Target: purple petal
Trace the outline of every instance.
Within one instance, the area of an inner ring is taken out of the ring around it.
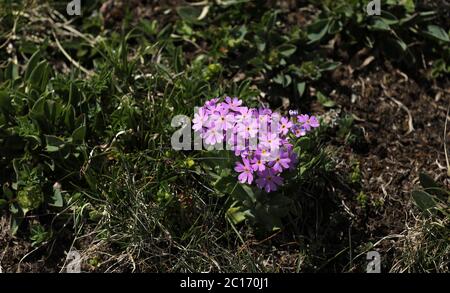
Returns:
[[[247,176],[248,176],[246,172],[241,173],[238,177],[238,178],[241,183],[245,183],[247,180]]]

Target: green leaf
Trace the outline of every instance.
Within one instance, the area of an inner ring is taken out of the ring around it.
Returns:
[[[254,217],[255,222],[263,227],[265,230],[270,231],[278,230],[282,227],[282,223],[281,219],[287,215],[292,206],[292,199],[289,198],[280,194],[276,194],[275,196],[265,197],[262,202],[260,201],[257,202],[255,207],[251,210]]]
[[[284,75],[282,74],[278,74],[273,80],[275,83],[280,84],[282,85],[284,82]]]
[[[286,87],[290,85],[292,81],[292,77],[291,76],[286,74],[280,73],[273,79],[274,82],[283,86],[284,87]]]
[[[415,10],[415,4],[414,0],[401,0],[400,3],[400,4],[404,6],[405,10],[409,13],[413,13]]]
[[[330,23],[331,22],[327,19],[320,19],[308,27],[307,32],[307,36],[309,40],[309,44],[314,43],[321,40],[327,33],[329,29]]]
[[[34,135],[25,135],[24,137],[29,139],[30,142],[34,142],[36,145],[40,145],[41,144],[41,140],[38,136]]]
[[[0,91],[0,110],[4,112],[10,112],[12,109],[11,100],[12,102],[12,95],[11,95],[6,91]]]
[[[330,108],[334,107],[337,104],[332,100],[330,99],[320,92],[317,92],[317,98],[319,102],[323,107]]]
[[[0,208],[1,208],[5,207],[8,203],[8,201],[4,199],[0,199]]]
[[[248,201],[254,203],[256,202],[256,197],[254,193],[252,188],[248,185],[237,182],[231,192],[231,196],[235,199],[242,202]],[[232,179],[236,180],[235,178]]]
[[[155,19],[151,21],[144,19],[140,19],[139,21],[139,25],[138,27],[145,33],[149,35],[155,35],[157,32],[158,25],[158,21]]]
[[[86,133],[86,127],[87,126],[83,125],[73,131],[72,136],[72,138],[74,143],[81,143],[84,141]]]
[[[327,61],[320,63],[319,66],[320,71],[331,71],[336,69],[342,63],[338,62]]]
[[[424,191],[419,191],[417,190],[412,192],[412,196],[416,204],[423,212],[427,212],[431,209],[436,207],[436,202],[432,196],[426,192]]]
[[[34,103],[32,108],[31,110],[31,114],[38,116],[45,116],[46,112],[45,114],[46,99],[45,97],[41,97]]]
[[[95,189],[97,185],[97,182],[96,175],[94,175],[92,171],[88,169],[88,171],[84,173],[84,177],[86,181],[91,189]]]
[[[9,211],[13,214],[17,214],[21,211],[19,211],[19,206],[17,204],[13,203],[11,203],[9,207]]]
[[[266,42],[257,35],[254,36],[254,41],[256,45],[256,48],[259,50],[257,51],[263,52],[265,50],[266,46]]]
[[[23,218],[13,217],[12,216],[11,221],[10,230],[12,235],[14,236],[17,232],[23,220]]]
[[[393,25],[397,25],[400,21],[395,15],[385,10],[382,10],[381,12],[381,16],[380,16],[383,20],[386,23],[391,26]]]
[[[292,77],[290,75],[286,74],[284,76],[285,84],[284,82],[283,87],[287,87],[291,84],[292,80]]]
[[[69,104],[73,105],[75,107],[78,105],[81,100],[82,95],[81,94],[78,88],[74,82],[71,82],[69,90]]]
[[[31,56],[27,64],[27,65],[24,76],[27,81],[30,77],[32,72],[36,67],[37,63],[38,64],[40,57],[41,59],[41,54],[40,50],[38,50]]]
[[[63,207],[63,199],[62,195],[61,190],[60,188],[55,188],[54,186],[53,191],[52,200],[53,202],[48,205],[50,205],[56,207]]]
[[[56,152],[60,150],[64,147],[65,143],[64,140],[52,135],[45,135],[46,143],[46,151],[49,152]]]
[[[339,20],[332,20],[329,26],[328,33],[328,34],[333,35],[337,34],[338,33],[342,30],[343,27],[343,23]]]
[[[46,118],[46,112],[45,110],[47,105],[46,103],[46,99],[45,97],[41,97],[34,103],[32,108],[29,114],[30,117],[39,121],[40,121]]]
[[[30,85],[34,88],[41,88],[41,82],[43,79],[44,74],[45,76],[46,65],[47,67],[47,63],[44,59],[44,61],[41,61],[33,70],[30,75],[29,79]]]
[[[279,45],[278,50],[282,56],[286,57],[290,57],[293,53],[294,54],[297,49],[298,48],[294,45],[290,44],[284,44],[280,46]]]
[[[49,240],[51,236],[51,233],[45,230],[45,228],[40,224],[32,224],[30,228],[30,238],[33,242],[32,243],[32,247],[34,247],[43,243]]]
[[[4,183],[2,187],[3,193],[8,200],[12,200],[13,196],[13,192],[12,191],[7,185],[7,183]]]
[[[47,100],[46,103],[45,112],[46,118],[50,124],[54,125],[57,117],[59,117],[61,113],[61,108],[60,104],[52,100]]]
[[[424,173],[420,173],[419,176],[420,181],[421,185],[425,190],[427,192],[431,194],[440,197],[442,200],[446,200],[445,199],[449,194],[446,190],[442,188],[443,187],[436,182],[435,182],[433,178],[430,176]]]
[[[375,17],[377,18],[374,18],[374,22],[373,24],[369,26],[369,28],[375,31],[389,31],[391,30],[390,26],[385,20],[385,19],[379,17]]]
[[[232,192],[233,189],[236,182],[236,179],[231,176],[220,176],[217,180],[217,181],[213,183],[213,184],[215,188],[219,193],[224,194],[228,191],[228,192]]]
[[[43,202],[44,198],[43,194],[39,186],[35,185],[33,186],[27,187],[23,189],[18,191],[17,198],[17,202],[21,208],[23,212],[24,216],[28,211],[38,208]]]
[[[243,207],[237,206],[239,207],[231,207],[227,210],[226,215],[235,225],[240,223],[252,216],[250,210],[246,209]]]
[[[256,205],[255,212],[255,219],[258,224],[262,226],[265,230],[270,231],[274,231],[279,230],[282,226],[281,218],[279,216],[272,214],[270,210],[272,208],[268,205],[259,203]]]
[[[424,34],[436,40],[446,42],[450,42],[450,39],[448,34],[444,29],[439,26],[435,25],[428,25],[427,27],[427,31],[424,32]]]
[[[72,130],[75,126],[75,110],[73,106],[69,104],[64,110],[64,122],[66,127],[70,130]]]
[[[419,179],[421,184],[423,188],[432,188],[439,187],[437,183],[435,182],[433,178],[425,173],[420,173],[419,175]]]
[[[46,88],[50,79],[51,75],[51,70],[50,65],[46,61],[43,71],[40,86],[39,88],[42,93]]]
[[[301,83],[297,83],[297,90],[300,97],[302,97],[305,91],[306,85],[306,83],[304,82],[299,82]]]
[[[395,38],[395,42],[402,51],[405,52],[408,48],[407,44],[401,39],[397,38],[396,40]]]
[[[184,21],[192,23],[195,23],[199,21],[198,18],[201,16],[202,10],[198,8],[191,6],[179,6],[181,7],[177,7],[176,10],[178,14]]]
[[[19,71],[18,66],[15,62],[11,60],[8,64],[5,70],[4,78],[6,79],[10,79],[13,81],[18,79],[19,77]]]

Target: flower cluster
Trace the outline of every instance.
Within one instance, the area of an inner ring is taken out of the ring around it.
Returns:
[[[227,97],[222,101],[217,97],[208,101],[195,114],[193,122],[193,129],[200,134],[206,145],[214,145],[226,143],[227,149],[232,150],[239,159],[236,163],[235,170],[239,174],[238,179],[241,183],[256,184],[259,188],[269,192],[275,191],[283,182],[282,174],[285,170],[294,169],[297,162],[297,156],[293,150],[293,146],[290,142],[290,138],[304,136],[314,128],[318,127],[319,123],[316,117],[303,114],[292,117],[282,117],[279,113],[273,112],[267,108],[250,108],[243,106],[242,99]]]

